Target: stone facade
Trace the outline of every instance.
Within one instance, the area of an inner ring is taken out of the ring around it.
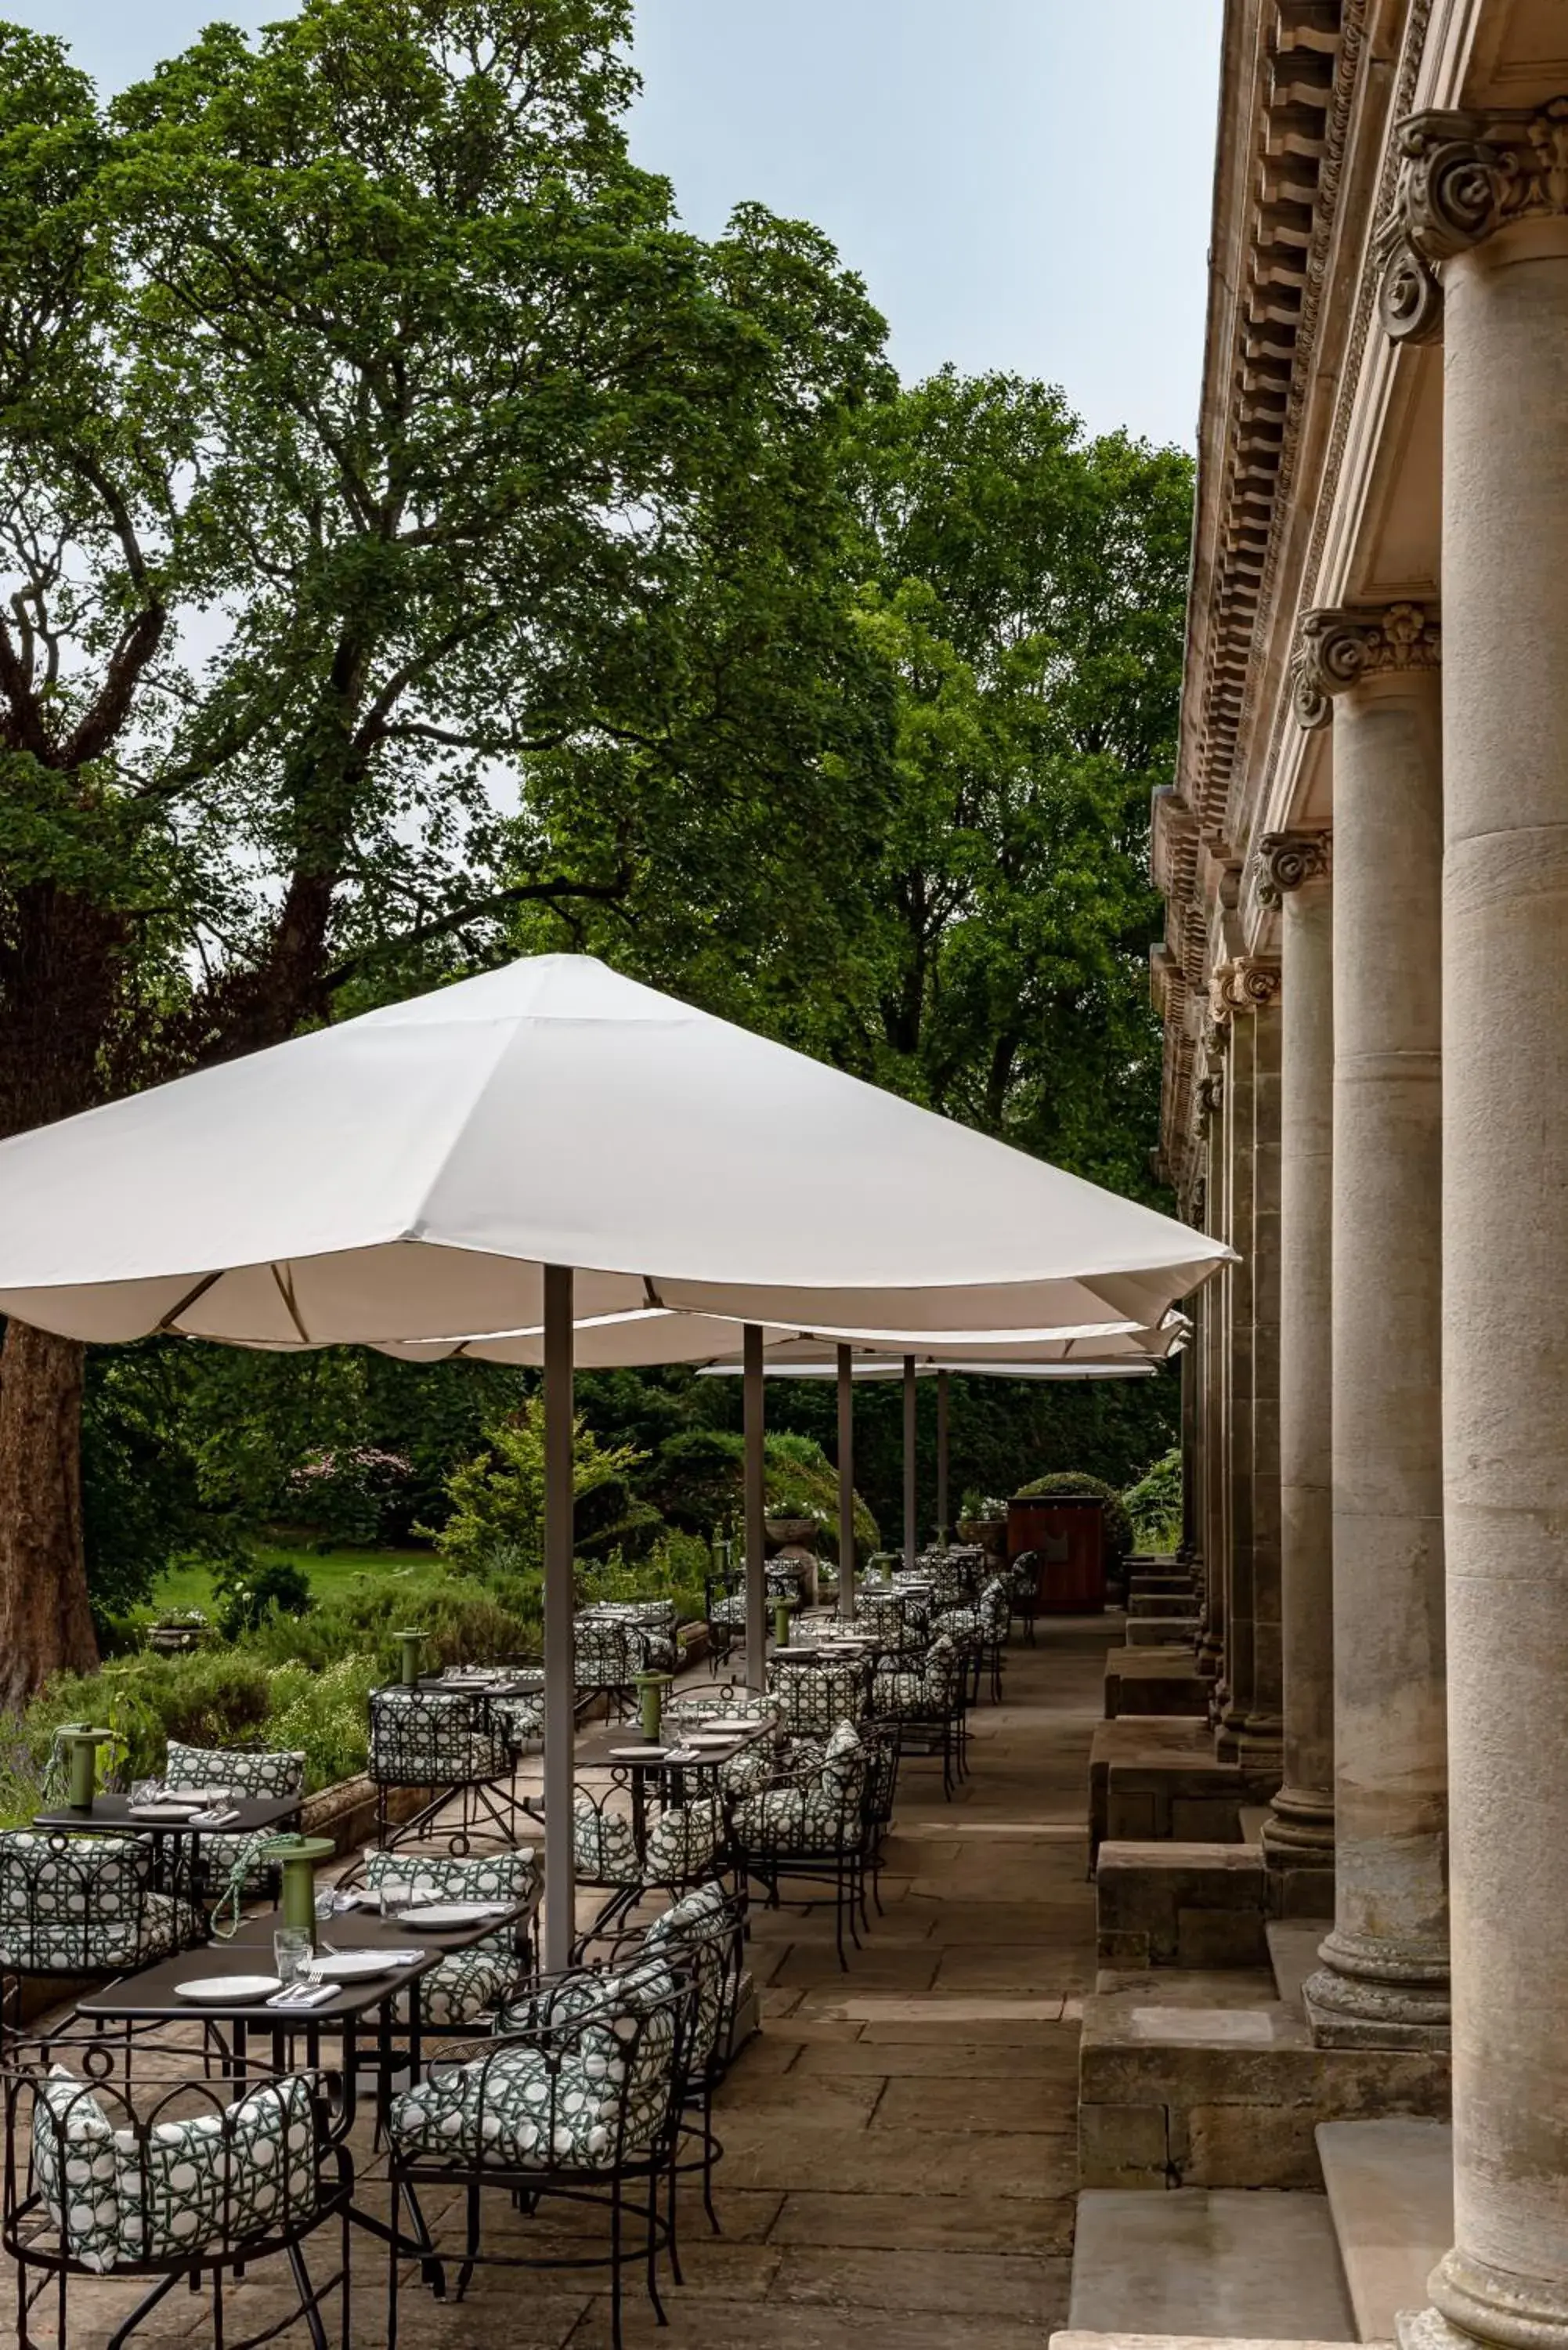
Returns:
[[[1139,1865],[1132,1843],[1106,1848],[1106,1955],[1123,1966],[1256,1939],[1258,1916],[1325,1915],[1299,2045],[1243,2064],[1359,2085],[1360,2111],[1424,2109],[1452,2040],[1455,2242],[1400,2331],[1408,2349],[1568,2350],[1568,1938],[1563,1934],[1568,1794],[1568,8],[1559,0],[1227,0],[1191,611],[1177,778],[1155,803],[1155,865],[1168,918],[1153,975],[1166,1031],[1162,1159],[1187,1216],[1239,1250],[1199,1304],[1185,1426],[1190,1558],[1201,1602],[1193,1667],[1209,1687],[1213,1754],[1272,1795],[1252,1866],[1222,1841]],[[1247,2087],[1222,2052],[1164,2051],[1165,2085],[1105,2019],[1088,2138],[1106,2179],[1184,2176],[1215,2097]],[[1291,2177],[1304,2141],[1287,2118],[1275,2157],[1237,2185]],[[1106,1833],[1121,1788],[1135,1823],[1132,1752],[1105,1761]],[[1200,1776],[1187,1725],[1171,1728],[1170,1772]]]

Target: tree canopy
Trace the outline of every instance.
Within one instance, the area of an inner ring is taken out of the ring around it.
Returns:
[[[710,241],[682,227],[670,186],[628,153],[630,0],[311,0],[253,40],[221,24],[107,105],[54,38],[0,23],[0,1135],[524,951],[569,944],[1126,1191],[1147,1188],[1158,1038],[1147,1004],[1147,798],[1172,758],[1191,468],[1183,454],[1085,433],[1060,391],[1005,376],[897,384],[867,292],[817,230],[746,203]],[[0,1703],[93,1655],[84,1540],[101,1607],[146,1577],[162,1515],[178,1538],[223,1543],[308,1457],[396,1454],[423,1512],[498,1399],[451,1366],[407,1381],[373,1367],[193,1358],[158,1342],[87,1367],[87,1513],[81,1491],[82,1350],[15,1323],[0,1359]],[[589,1392],[589,1420],[607,1445],[722,1420],[733,1399],[629,1374]],[[1100,1419],[1149,1426],[1135,1470],[1168,1441],[1166,1408],[1146,1399]]]

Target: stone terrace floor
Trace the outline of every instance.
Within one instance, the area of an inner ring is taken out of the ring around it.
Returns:
[[[695,2191],[682,2195],[683,2288],[667,2288],[668,2330],[658,2329],[635,2273],[628,2274],[627,2350],[1037,2350],[1044,2330],[1065,2324],[1076,2175],[1075,2114],[1079,2002],[1094,1981],[1095,1900],[1086,1876],[1085,1774],[1110,1621],[1040,1621],[1038,1647],[1010,1649],[1002,1704],[983,1703],[971,1717],[971,1773],[950,1804],[942,1800],[940,1764],[905,1765],[881,1894],[886,1909],[843,1974],[834,1953],[831,1910],[754,1909],[752,1958],[765,2018],[722,2090],[715,2125],[727,2150],[715,2179],[722,2237],[710,2235]],[[481,2270],[462,2304],[435,2303],[405,2271],[399,2350],[599,2350],[609,2343],[608,2305],[595,2277]],[[290,2294],[276,2261],[225,2292],[225,2336],[237,2341],[282,2316]],[[385,2344],[385,2253],[361,2234],[355,2239],[354,2350]],[[97,2350],[133,2297],[110,2284],[73,2290],[72,2345]],[[136,2341],[210,2339],[210,2304],[180,2293],[153,2314]],[[15,2342],[7,2291],[0,2306],[0,2345]],[[365,2164],[367,2201],[379,2201],[373,2158]],[[498,2196],[492,2222],[506,2233],[514,2224]]]

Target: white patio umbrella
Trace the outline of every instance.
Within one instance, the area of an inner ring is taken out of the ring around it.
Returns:
[[[576,956],[527,960],[0,1143],[0,1311],[66,1336],[114,1342],[163,1330],[261,1347],[399,1341],[541,1326],[545,1356],[547,1960],[563,1964],[572,1935],[572,1318],[658,1305],[722,1312],[745,1321],[951,1330],[1128,1322],[1149,1327],[1230,1253],[1210,1238]]]

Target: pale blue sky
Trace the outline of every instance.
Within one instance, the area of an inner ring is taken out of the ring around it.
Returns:
[[[647,86],[631,133],[636,159],[670,175],[689,225],[710,234],[742,197],[817,223],[864,277],[891,327],[893,358],[908,378],[950,359],[965,370],[1004,368],[1058,381],[1094,430],[1123,424],[1151,438],[1192,443],[1197,411],[1220,0],[639,0],[638,60]],[[0,13],[63,34],[105,87],[133,78],[219,14],[252,27],[284,12],[271,0],[0,0]]]

